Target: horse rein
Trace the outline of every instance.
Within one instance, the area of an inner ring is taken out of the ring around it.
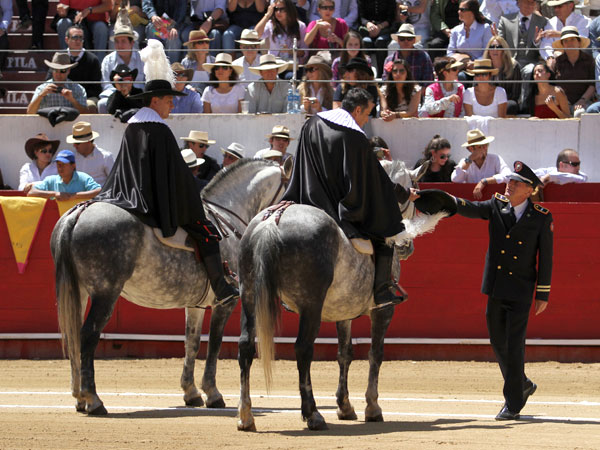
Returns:
[[[224,238],[228,238],[230,236],[226,228],[228,228],[235,236],[238,240],[241,239],[243,232],[241,233],[230,221],[212,208],[218,208],[238,219],[247,229],[248,223],[232,210],[209,200],[203,198],[203,203],[213,207],[208,209],[208,212],[214,220],[216,225]],[[268,207],[272,206],[280,193],[290,179],[285,174],[283,167],[280,164],[279,168],[281,173],[280,183],[272,198],[267,206]]]

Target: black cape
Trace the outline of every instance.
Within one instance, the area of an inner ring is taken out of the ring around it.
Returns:
[[[97,199],[111,203],[129,211],[139,217],[142,222],[150,226],[160,228],[165,237],[173,236],[178,226],[193,224],[205,220],[203,207],[193,175],[182,158],[176,139],[167,125],[155,122],[130,123],[125,131],[117,159]]]
[[[370,148],[367,137],[361,132],[332,123],[314,115],[302,128],[291,181],[282,199],[315,206],[323,210],[335,220],[349,238],[362,237],[376,239],[392,236],[404,230],[402,218],[393,184]]]

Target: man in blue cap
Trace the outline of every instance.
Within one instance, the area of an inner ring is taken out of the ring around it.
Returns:
[[[491,344],[497,357],[504,380],[503,393],[506,401],[495,420],[516,420],[530,395],[534,393],[537,387],[524,373],[525,337],[533,295],[535,290],[535,315],[542,313],[546,308],[550,292],[553,248],[553,219],[548,209],[531,202],[530,198],[537,186],[542,186],[541,181],[527,165],[517,160],[514,164],[514,172],[509,175],[505,195],[496,193],[492,200],[473,202],[457,198],[457,213],[466,217],[488,220],[490,237],[481,292],[488,295],[486,317]]]
[[[90,199],[96,196],[100,192],[101,187],[90,175],[76,170],[75,157],[74,153],[68,150],[61,150],[57,155],[55,159],[57,166],[58,175],[47,176],[44,180],[35,184],[27,195],[46,198],[54,198],[58,200],[81,199]]]

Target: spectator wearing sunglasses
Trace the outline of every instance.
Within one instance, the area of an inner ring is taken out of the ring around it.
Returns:
[[[333,16],[344,20],[350,29],[355,29],[356,27],[358,16],[358,5],[357,0],[336,0]],[[318,2],[314,1],[311,1],[310,9],[308,15],[308,21],[315,21],[320,19],[320,15],[318,9]]]
[[[540,168],[533,171],[540,179],[545,186],[548,183],[564,184],[571,183],[582,183],[587,182],[588,176],[580,170],[581,164],[578,152],[573,149],[565,149],[558,153],[556,163],[556,167]]]
[[[392,62],[388,62],[384,67],[384,72],[393,83],[387,84],[381,89],[380,102],[381,118],[386,121],[390,121],[397,118],[417,117],[419,104],[421,99],[421,88],[417,83],[412,83],[413,79],[410,66],[404,59],[398,59]]]
[[[451,31],[447,52],[447,56],[451,56],[460,61],[469,62],[481,58],[483,54],[483,49],[492,37],[492,30],[486,19],[479,9],[479,4],[477,0],[466,0],[459,3],[458,14],[461,24],[454,27]]]
[[[522,95],[522,85],[521,66],[511,55],[508,44],[502,37],[495,36],[488,42],[482,58],[491,60],[493,68],[498,69],[497,75],[492,75],[491,79],[497,81],[496,85],[504,89],[507,97],[507,115],[517,115],[521,109],[520,106]],[[505,80],[512,81],[519,81],[519,83],[514,82],[510,83],[504,83]]]
[[[60,140],[50,140],[45,133],[39,133],[35,136],[27,140],[25,144],[25,152],[32,162],[25,163],[20,170],[20,177],[18,190],[28,193],[35,183],[43,180],[45,177],[58,174],[56,164],[52,159],[57,150]]]
[[[332,76],[331,67],[328,60],[318,54],[310,57],[305,67],[305,74],[302,82],[299,86],[299,92],[301,96],[302,110],[308,114],[314,114],[322,111],[331,109],[333,100],[333,89],[330,81],[318,81],[321,80],[331,80]]]
[[[335,3],[333,0],[318,0],[318,11],[321,19],[311,21],[308,25],[306,29],[305,43],[311,48],[326,49],[339,49],[344,47],[344,38],[347,33],[349,28],[344,19],[334,17]]]
[[[428,143],[423,153],[424,157],[418,160],[414,167],[414,169],[425,170],[419,181],[424,183],[439,182],[451,182],[451,175],[457,163],[451,159],[451,145],[448,140],[436,134]],[[422,169],[420,168],[426,166]]]
[[[88,113],[87,102],[87,96],[85,90],[80,84],[72,82],[69,78],[70,69],[79,63],[72,63],[68,54],[58,52],[53,55],[52,61],[44,60],[45,64],[51,69],[52,78],[37,86],[31,101],[27,109],[27,114],[36,114],[40,108],[57,107],[71,107],[76,109],[80,114],[84,114]]]
[[[458,73],[463,64],[449,57],[437,57],[434,61],[434,67],[438,81],[428,86],[425,91],[424,103],[421,109],[420,115],[424,117],[450,118],[463,116],[463,104],[464,86],[458,82]]]
[[[217,142],[209,139],[208,132],[202,131],[191,130],[187,137],[181,137],[180,139],[186,142],[187,148],[193,150],[197,158],[205,160],[198,170],[197,178],[206,182],[210,181],[216,174],[220,170],[220,166],[214,158],[206,154],[209,146]]]
[[[429,55],[425,51],[416,49],[414,45],[421,41],[421,36],[415,34],[413,25],[406,23],[401,25],[397,32],[391,35],[392,39],[396,42],[400,49],[385,59],[384,68],[388,63],[398,59],[402,59],[406,61],[410,67],[412,72],[412,77],[414,80],[423,81],[420,86],[424,87],[434,80],[434,71],[432,62]],[[389,74],[385,69],[381,77],[384,81],[388,79]]]

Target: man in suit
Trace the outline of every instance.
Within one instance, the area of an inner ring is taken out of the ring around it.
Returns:
[[[495,420],[516,420],[530,395],[534,393],[537,387],[524,373],[525,338],[532,298],[535,290],[535,315],[540,314],[545,310],[550,293],[553,246],[553,219],[548,209],[531,202],[530,197],[536,187],[543,184],[530,168],[520,161],[516,161],[504,195],[498,193],[490,200],[479,202],[471,202],[457,197],[457,213],[466,217],[488,220],[490,237],[481,291],[488,296],[486,316],[491,345],[496,355],[504,380],[503,393],[506,401]]]
[[[540,59],[540,55],[539,50],[526,50],[524,49],[538,47],[541,39],[541,33],[547,24],[547,19],[535,13],[536,5],[536,0],[518,0],[519,12],[501,17],[498,24],[498,34],[505,39],[511,48],[518,48],[524,50],[517,50],[514,56],[521,67],[521,74],[523,80],[531,79],[532,73],[535,65]],[[522,86],[521,98],[519,104],[524,105],[531,88],[529,83],[524,83]]]

